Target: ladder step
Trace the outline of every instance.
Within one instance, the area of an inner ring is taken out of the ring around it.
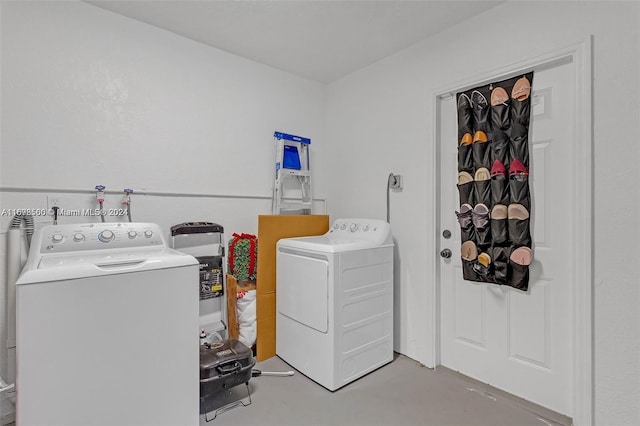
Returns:
[[[303,176],[307,177],[308,175],[310,178],[310,171],[297,170],[293,169],[283,169],[285,168],[281,169],[281,173],[282,175],[291,176]]]
[[[309,208],[313,205],[312,204],[311,202],[281,202],[280,207],[283,208],[287,208],[296,207],[300,208],[301,207],[305,208]]]

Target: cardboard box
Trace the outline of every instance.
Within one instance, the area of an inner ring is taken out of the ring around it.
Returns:
[[[264,294],[276,291],[276,243],[283,238],[297,237],[317,235],[321,235],[327,232],[329,228],[329,215],[260,215],[258,218],[258,263],[257,294]]]
[[[325,234],[329,228],[329,215],[259,215],[258,220],[258,252],[257,291],[257,360],[260,361],[275,356],[276,282],[276,243],[283,238],[299,237]]]
[[[257,331],[256,360],[261,361],[273,357],[276,353],[276,292],[265,294],[257,294]]]

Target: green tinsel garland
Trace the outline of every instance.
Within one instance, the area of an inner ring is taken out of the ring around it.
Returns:
[[[257,253],[258,245],[257,238],[255,241],[255,247],[254,260],[255,267],[253,275],[249,273],[250,259],[250,241],[246,237],[238,240],[234,247],[233,258],[233,271],[229,265],[229,272],[240,282],[249,281],[255,281],[257,274]],[[231,246],[233,242],[233,239],[228,242],[228,251],[230,257],[231,255]]]

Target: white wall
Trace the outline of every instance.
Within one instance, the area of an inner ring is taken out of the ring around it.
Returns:
[[[84,3],[83,2],[2,2],[2,119],[0,177],[4,208],[43,207],[47,198],[31,194],[35,189],[48,189],[42,193],[70,193],[67,208],[93,205],[90,192],[97,183],[107,186],[107,204],[118,206],[123,187],[133,188],[135,220],[168,222],[212,218],[234,231],[255,231],[255,213],[269,213],[274,173],[274,129],[312,138],[312,168],[322,174],[324,129],[324,86],[227,53]],[[220,216],[210,209],[234,209],[235,200],[243,200],[239,208],[249,208],[252,223],[236,223],[245,212],[232,211]],[[313,185],[315,198],[323,198],[326,191],[320,180]],[[26,193],[31,195],[27,206],[11,198]],[[171,193],[178,197],[140,197],[144,193]],[[3,217],[3,231],[8,217]]]
[[[344,172],[329,178],[329,212],[334,216],[358,216],[385,217],[385,189],[387,176],[390,171],[404,175],[405,191],[391,194],[391,222],[397,245],[396,298],[396,349],[424,363],[433,349],[424,331],[433,325],[434,314],[427,311],[426,273],[437,261],[435,219],[430,210],[436,194],[428,168],[427,146],[434,143],[433,93],[470,78],[477,72],[482,74],[594,36],[594,111],[595,325],[595,424],[635,425],[640,423],[640,317],[638,283],[640,254],[638,214],[640,205],[636,183],[639,177],[640,147],[635,137],[639,117],[640,5],[636,2],[509,2],[331,84],[328,89],[327,110],[327,140],[334,167]]]
[[[310,137],[313,173],[322,176],[324,133],[324,86],[244,59],[81,2],[1,2],[1,104],[0,209],[47,207],[47,197],[56,196],[64,209],[95,208],[95,197],[90,192],[98,183],[107,186],[106,207],[119,207],[123,188],[134,188],[132,211],[134,221],[157,222],[167,230],[172,224],[204,219],[223,224],[227,238],[234,232],[257,233],[257,214],[270,214],[275,155],[274,130]],[[0,216],[1,289],[5,288],[4,262],[9,215]],[[60,223],[100,221],[97,217],[64,217]],[[314,184],[314,197],[323,198],[327,192],[320,178]],[[51,223],[51,217],[36,217],[37,224]],[[4,303],[0,303],[0,324],[5,324]],[[1,371],[6,372],[6,359],[0,360]],[[324,203],[318,202],[317,211],[324,213]],[[2,332],[0,348],[6,343]],[[0,291],[0,302],[6,296]]]
[[[269,195],[272,187],[272,133],[276,130],[322,139],[324,127],[323,86],[238,57],[84,3],[72,2],[4,2],[2,8],[2,120],[2,187],[47,187],[71,189],[89,189],[100,182],[112,189],[126,187],[175,192]]]

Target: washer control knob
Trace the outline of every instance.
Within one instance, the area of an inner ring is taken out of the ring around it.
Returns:
[[[362,232],[367,232],[369,229],[369,225],[364,225],[362,229],[364,231]]]
[[[105,230],[98,234],[98,239],[100,242],[107,243],[115,239],[115,235],[112,231],[108,230]]]
[[[73,237],[73,240],[76,242],[81,242],[85,240],[85,238],[84,234],[80,233],[75,233]]]
[[[351,232],[355,232],[358,228],[358,224],[356,223],[352,223],[349,228]]]
[[[334,231],[335,230],[339,229],[340,225],[337,223],[336,222],[333,226]]]
[[[59,243],[63,241],[63,235],[61,234],[54,234],[51,238],[53,243]]]
[[[154,232],[150,230],[146,230],[145,232],[144,230],[144,235],[147,239],[148,238],[152,237],[153,233]]]
[[[130,239],[132,239],[136,237],[137,236],[137,232],[135,231],[129,231],[127,234]]]

